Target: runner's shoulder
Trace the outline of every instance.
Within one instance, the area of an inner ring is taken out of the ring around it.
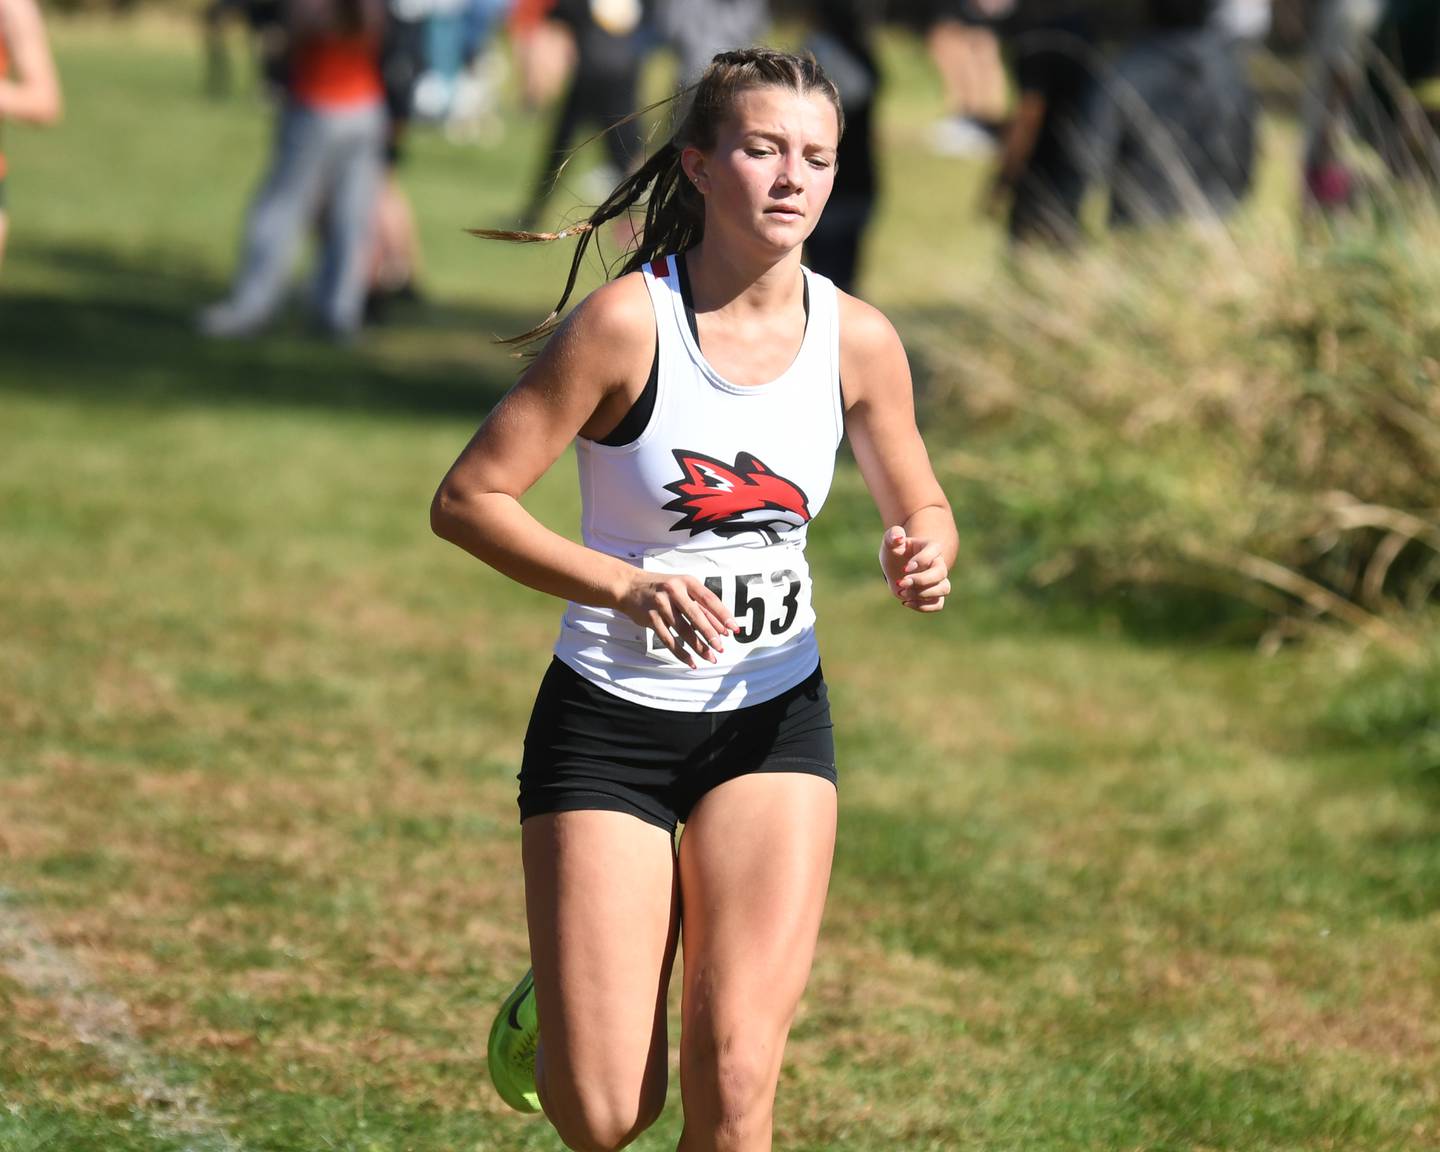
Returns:
[[[642,273],[632,272],[606,283],[593,291],[578,305],[565,325],[572,330],[572,338],[584,344],[587,350],[597,351],[607,357],[622,361],[633,355],[651,355],[656,337],[656,327],[653,309]]]
[[[842,379],[860,381],[872,378],[878,369],[893,369],[905,363],[906,357],[900,337],[890,320],[877,308],[843,291],[837,290],[840,340],[841,371]]]

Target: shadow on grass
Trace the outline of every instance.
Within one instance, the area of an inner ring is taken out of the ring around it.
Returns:
[[[41,286],[26,284],[36,276],[22,277],[0,303],[0,391],[161,406],[196,406],[273,404],[426,415],[482,415],[516,379],[515,363],[491,347],[493,333],[523,331],[534,319],[527,313],[428,303],[396,313],[393,323],[366,333],[355,346],[338,346],[305,329],[298,309],[292,307],[269,334],[246,341],[213,341],[200,337],[192,328],[196,309],[224,294],[213,278],[178,264],[173,255],[131,257],[98,248],[58,245],[25,253],[27,267],[42,272]]]

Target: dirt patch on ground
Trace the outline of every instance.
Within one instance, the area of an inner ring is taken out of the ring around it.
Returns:
[[[1238,1010],[1251,1042],[1239,1042],[1256,1057],[1282,1062],[1303,1054],[1319,1056],[1347,1051],[1391,1065],[1435,1070],[1440,1059],[1440,1001],[1422,972],[1405,966],[1402,960],[1352,975],[1340,986],[1328,984],[1332,973],[1325,973],[1326,986],[1307,985],[1285,975],[1280,964],[1269,958],[1221,956],[1202,952],[1179,950],[1165,954],[1137,954],[1131,958],[1134,987],[1161,999],[1198,1010]]]

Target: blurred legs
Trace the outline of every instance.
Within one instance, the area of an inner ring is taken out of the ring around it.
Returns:
[[[240,265],[229,300],[204,312],[201,319],[202,330],[217,336],[245,335],[265,325],[280,307],[302,234],[315,209],[323,185],[326,149],[322,116],[296,105],[288,105],[281,111],[271,166],[247,216]]]
[[[315,283],[314,304],[322,325],[333,334],[348,335],[359,329],[369,277],[369,262],[376,204],[381,184],[385,120],[383,111],[377,107],[334,116],[328,130],[330,158],[326,178],[330,189],[322,255]]]
[[[324,243],[313,297],[322,322],[332,333],[349,334],[358,327],[363,306],[374,205],[380,181],[384,115],[379,106],[332,113],[289,103],[282,111],[270,169],[247,216],[239,270],[229,299],[201,314],[200,329],[213,336],[245,336],[271,321],[283,301],[303,235],[319,213]]]

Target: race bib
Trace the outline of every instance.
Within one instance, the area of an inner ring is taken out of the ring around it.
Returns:
[[[641,566],[647,571],[684,574],[696,577],[717,597],[733,616],[739,629],[723,639],[724,650],[717,654],[719,666],[734,665],[750,651],[783,645],[813,622],[810,575],[802,550],[782,547],[755,549],[734,549],[719,553],[674,550],[646,555]],[[661,662],[680,664],[652,629],[643,629],[645,651]]]

